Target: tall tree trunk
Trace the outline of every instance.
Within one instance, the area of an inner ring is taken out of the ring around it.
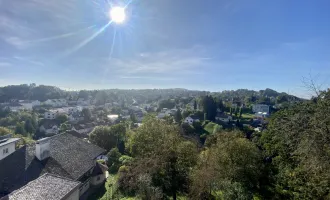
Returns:
[[[172,198],[173,196],[173,200],[176,200],[177,198],[176,190],[175,192],[174,190],[172,196],[173,194]]]

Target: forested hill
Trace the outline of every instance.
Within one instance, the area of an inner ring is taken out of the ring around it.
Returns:
[[[177,89],[138,89],[140,90],[132,89],[133,90],[115,89],[98,90],[66,91],[57,87],[51,86],[31,84],[23,84],[21,85],[13,85],[2,87],[0,87],[0,102],[5,102],[13,99],[24,100],[22,99],[31,100],[37,100],[44,101],[48,99],[54,99],[63,98],[71,100],[75,100],[79,98],[86,98],[90,97],[95,98],[100,97],[112,101],[129,101],[133,99],[141,103],[144,102],[150,103],[162,99],[189,97],[196,97],[211,94],[207,91],[199,91],[176,88]],[[211,93],[213,96],[218,97],[224,100],[252,102],[266,102],[270,99],[275,98],[283,102],[300,100],[299,98],[285,93],[280,93],[271,89],[267,89],[258,91],[243,89]]]

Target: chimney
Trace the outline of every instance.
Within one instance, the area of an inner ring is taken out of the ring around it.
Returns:
[[[35,156],[41,161],[49,157],[50,155],[50,137],[46,137],[46,138],[41,139],[36,142],[36,152]]]

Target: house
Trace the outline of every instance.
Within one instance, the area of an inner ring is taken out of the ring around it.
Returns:
[[[232,116],[228,115],[227,115],[224,113],[218,113],[215,118],[217,120],[227,123],[230,121],[232,121]]]
[[[32,110],[35,106],[40,106],[41,104],[41,102],[37,100],[19,100],[19,104],[21,104],[24,108],[24,109],[28,110]]]
[[[255,112],[255,117],[258,118],[264,118],[269,117],[269,113],[267,112],[257,112],[256,114]]]
[[[80,112],[74,112],[68,115],[68,121],[72,123],[74,123],[84,120],[84,118],[81,114]]]
[[[79,124],[73,125],[72,130],[77,131],[78,133],[87,135],[94,130],[95,126],[91,123],[86,123],[88,124]]]
[[[80,106],[89,106],[90,105],[90,101],[88,100],[83,99],[85,98],[79,98],[77,101],[77,105]]]
[[[47,135],[55,135],[59,133],[59,123],[55,120],[45,119],[40,122],[41,126],[40,126],[39,130]]]
[[[100,162],[96,162],[96,164],[91,174],[92,179],[91,177],[90,183],[95,186],[97,186],[103,184],[106,180],[108,176],[108,167],[104,165],[99,163]]]
[[[64,99],[49,99],[44,102],[43,103],[44,105],[48,105],[54,107],[59,107],[68,106],[68,104],[66,100]]]
[[[38,178],[30,182],[25,186],[11,193],[3,198],[9,200],[48,200],[79,200],[79,188],[81,184],[80,182],[71,180],[66,178],[51,174],[46,173]]]
[[[95,170],[100,171],[94,168],[97,166],[96,159],[99,155],[104,155],[105,150],[82,139],[76,137],[69,134],[65,133],[42,139],[33,144],[23,146],[5,158],[0,161],[0,197],[7,195],[21,188],[25,186],[28,187],[28,183],[41,177],[45,174],[52,174],[72,181],[79,182],[79,196],[81,197],[85,192],[89,190],[90,186],[94,186],[95,182],[91,180],[95,179],[98,180],[99,174],[94,172]],[[60,193],[61,187],[55,189],[56,181],[52,185],[52,181],[50,179],[50,183],[44,185],[44,187],[53,186],[56,193]],[[75,191],[75,187],[71,187],[72,191]],[[44,199],[52,199],[50,197]],[[50,190],[51,194],[54,191]]]
[[[19,103],[15,102],[11,102],[7,103],[3,103],[3,105],[2,103],[3,109],[8,109],[13,112],[18,112],[25,109],[25,107]]]
[[[0,160],[1,160],[8,156],[14,152],[16,147],[15,148],[16,142],[17,142],[21,139],[19,138],[12,138],[11,134],[7,134],[9,135],[1,136],[0,139]]]
[[[252,110],[254,113],[258,113],[260,112],[264,113],[264,112],[269,114],[270,112],[270,107],[269,105],[261,104],[255,104],[252,106]]]
[[[199,118],[198,118],[195,116],[189,116],[184,119],[184,123],[189,123],[187,124],[192,125],[194,121],[195,122],[199,122],[200,121]]]
[[[119,117],[119,115],[107,115],[107,117],[113,124]]]
[[[58,113],[55,111],[49,110],[51,111],[46,111],[44,114],[44,119],[48,119],[52,120],[55,119]]]

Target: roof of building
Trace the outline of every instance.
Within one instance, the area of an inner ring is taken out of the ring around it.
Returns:
[[[8,139],[4,139],[0,140],[0,146],[4,146],[8,144],[16,142],[20,140],[20,138],[6,138]]]
[[[96,176],[101,174],[105,174],[103,173],[108,170],[108,167],[99,163],[98,161],[95,166],[91,175],[92,176]]]
[[[35,155],[35,144],[25,146],[17,150],[13,153],[0,161],[0,197],[2,192],[9,192],[19,188],[31,181],[46,173],[50,173],[75,180],[79,179],[94,166],[94,159],[105,152],[105,150],[84,140],[66,133],[54,136],[50,138],[50,157],[42,161],[38,160]]]
[[[28,200],[58,200],[63,199],[68,196],[79,187],[81,183],[76,181],[69,180],[69,179],[50,174],[44,174],[35,180],[30,182],[26,185],[18,190],[15,191],[5,197],[5,199],[12,200],[23,200],[21,199]]]
[[[59,124],[57,120],[46,119],[42,119],[40,122],[41,126],[44,126],[45,129],[50,129],[54,127],[55,125],[58,126],[59,126]]]

